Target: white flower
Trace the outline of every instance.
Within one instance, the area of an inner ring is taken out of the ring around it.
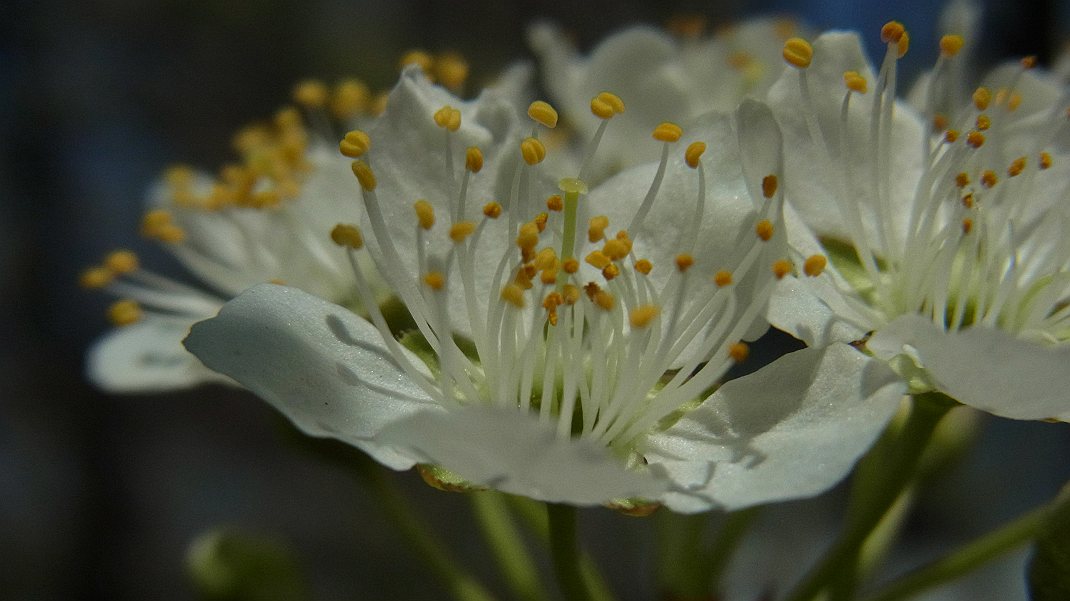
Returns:
[[[439,466],[471,483],[549,501],[589,505],[623,498],[659,501],[678,511],[732,508],[819,493],[842,478],[896,410],[903,388],[890,370],[845,345],[799,352],[712,391],[728,369],[747,354],[743,340],[766,329],[762,314],[777,277],[790,269],[781,225],[780,140],[770,111],[758,103],[745,103],[735,118],[711,115],[685,137],[695,141],[683,152],[675,147],[682,131],[668,122],[655,128],[654,138],[633,142],[663,147],[662,161],[623,171],[589,192],[581,178],[548,179],[543,171],[544,148],[536,136],[557,117],[546,103],[534,103],[529,113],[537,122],[527,138],[511,104],[489,91],[473,102],[462,102],[410,71],[404,73],[374,131],[349,135],[371,142],[371,150],[353,165],[364,200],[363,228],[341,225],[331,233],[353,263],[359,295],[371,295],[359,257],[368,253],[415,321],[419,333],[396,340],[384,316],[373,308],[368,322],[342,308],[292,288],[270,285],[253,288],[226,305],[218,317],[195,325],[185,345],[209,367],[229,375],[267,400],[308,433],[353,443],[392,469],[406,469],[417,463]],[[625,118],[621,99],[603,92],[594,107],[605,120]]]
[[[896,365],[917,391],[937,389],[966,404],[1000,415],[1020,419],[1070,419],[1070,245],[1065,233],[1070,217],[1070,157],[1058,148],[1067,123],[1067,90],[1053,94],[1030,75],[1028,60],[1008,76],[1006,69],[997,74],[1005,87],[979,88],[951,114],[927,108],[922,116],[895,100],[896,60],[910,40],[899,24],[889,23],[881,32],[889,48],[878,75],[874,76],[853,34],[827,33],[810,45],[799,39],[788,44],[785,54],[801,68],[788,71],[770,90],[770,102],[785,136],[789,239],[804,255],[825,251],[834,266],[818,277],[785,281],[771,306],[770,321],[812,345],[873,335],[867,345],[870,351]],[[951,34],[941,41],[942,54],[928,84],[931,108],[947,87],[951,63],[964,40]],[[1047,98],[1029,99],[1034,90]]]

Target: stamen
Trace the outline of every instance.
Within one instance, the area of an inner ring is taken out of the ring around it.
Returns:
[[[579,269],[580,265],[579,260],[573,257],[570,257],[565,259],[562,263],[562,269],[567,273],[571,275],[577,273]]]
[[[363,247],[363,238],[358,226],[347,224],[337,224],[332,230],[330,234],[332,241],[337,245],[356,250]]]
[[[451,224],[449,231],[449,236],[454,243],[460,243],[475,232],[476,226],[475,222],[466,221],[462,221]]]
[[[1025,168],[1026,164],[1026,157],[1022,156],[1014,160],[1011,164],[1008,169],[1008,175],[1011,177],[1015,177],[1021,174]]]
[[[986,188],[991,188],[995,186],[998,182],[998,177],[995,172],[990,170],[987,170],[982,173],[981,181],[982,185]]]
[[[813,54],[813,49],[809,42],[801,38],[794,37],[785,41],[783,48],[782,55],[786,62],[792,66],[801,69],[805,69],[809,67],[811,63]]]
[[[981,133],[977,131],[971,131],[967,136],[966,141],[967,145],[975,149],[979,148],[984,145],[985,141],[985,136]]]
[[[970,182],[969,175],[965,172],[959,172],[955,177],[955,182],[957,187],[961,189],[966,187]]]
[[[429,230],[433,227],[435,220],[434,208],[427,200],[421,199],[415,202],[413,207],[418,219],[419,225],[423,230]]]
[[[140,306],[136,301],[128,299],[124,299],[115,302],[109,306],[107,313],[107,317],[112,324],[118,327],[127,326],[136,323],[142,319],[144,315]]]
[[[941,54],[944,58],[950,58],[956,56],[964,46],[964,39],[961,35],[953,34],[943,35],[939,42]]]
[[[492,201],[485,204],[482,209],[483,214],[490,219],[497,219],[502,214],[502,206],[498,202]]]
[[[562,197],[556,194],[548,197],[546,201],[546,205],[548,210],[555,212],[559,212],[563,210],[564,205]]]
[[[484,158],[480,148],[473,146],[466,149],[466,170],[472,173],[479,173],[484,164]]]
[[[601,250],[594,250],[585,257],[585,261],[589,264],[598,269],[603,269],[611,263],[610,258],[605,255]]]
[[[766,176],[762,179],[761,186],[764,198],[771,199],[776,193],[778,185],[778,181],[777,176],[772,174]]]
[[[371,144],[370,136],[361,130],[354,130],[347,133],[343,139],[339,144],[339,150],[341,154],[347,157],[357,159],[370,150]]]
[[[359,160],[354,160],[351,166],[352,170],[363,190],[370,192],[375,190],[377,183],[374,173],[369,165],[363,161]]]
[[[719,270],[714,274],[713,280],[717,287],[722,288],[733,283],[733,275],[731,271],[725,270]]]
[[[817,277],[822,273],[827,265],[827,260],[825,256],[816,254],[808,257],[804,262],[803,270],[806,275],[812,277]]]
[[[991,93],[989,89],[984,87],[978,87],[975,91],[972,96],[973,103],[977,110],[982,111],[987,110],[988,107],[992,99]]]
[[[436,125],[451,132],[455,132],[460,128],[461,122],[461,115],[460,111],[448,105],[447,104],[434,113],[433,118]]]
[[[697,168],[701,157],[704,153],[707,147],[705,143],[700,141],[690,143],[685,152],[685,161],[688,166],[693,169]]]
[[[865,77],[860,74],[856,71],[846,71],[843,75],[844,83],[848,90],[861,94],[865,94],[868,89],[868,83]]]
[[[524,160],[527,164],[533,166],[539,164],[545,159],[546,153],[545,147],[539,139],[533,137],[529,137],[521,142],[521,153]]]
[[[326,104],[329,97],[329,91],[327,87],[323,82],[316,80],[306,80],[296,85],[293,91],[293,98],[295,102],[307,109],[322,109]]]
[[[1052,163],[1052,159],[1051,154],[1045,151],[1040,153],[1039,163],[1040,169],[1045,170],[1051,167]]]
[[[772,270],[775,276],[779,280],[791,273],[793,266],[792,261],[785,259],[780,259],[773,262],[772,266]]]
[[[523,308],[525,305],[525,300],[523,294],[524,290],[518,285],[514,283],[510,283],[502,288],[501,293],[501,298],[517,308]]]
[[[462,56],[456,53],[445,53],[438,56],[434,62],[433,69],[435,79],[445,87],[453,91],[459,91],[467,79],[469,72],[469,66]]]
[[[984,114],[980,114],[976,119],[975,123],[976,129],[980,131],[984,131],[988,130],[991,126],[991,118]]]
[[[533,102],[529,105],[527,113],[530,118],[540,124],[550,129],[555,128],[558,122],[559,117],[557,111],[548,103],[544,101],[538,100]]]
[[[604,238],[604,231],[608,226],[609,222],[607,216],[601,215],[590,218],[588,230],[588,240],[592,243],[598,242]]]
[[[131,251],[125,250],[112,251],[104,260],[103,265],[106,269],[117,275],[124,275],[136,271],[140,265],[136,254]]]
[[[973,225],[973,220],[970,218],[964,218],[962,221],[962,230],[964,234],[968,234],[971,232]]]
[[[694,263],[694,259],[692,255],[684,253],[676,255],[675,260],[675,264],[679,272],[686,272]]]
[[[100,289],[105,287],[114,280],[115,274],[113,271],[102,266],[94,266],[83,271],[79,278],[79,282],[80,286],[86,289]]]
[[[612,294],[600,289],[594,294],[592,301],[599,307],[606,311],[610,311],[614,308],[616,300]]]
[[[631,249],[630,241],[626,239],[614,239],[607,240],[601,252],[611,260],[615,261],[620,260],[627,256]]]
[[[441,272],[431,271],[424,275],[423,280],[425,284],[434,290],[438,291],[444,288],[446,282],[445,277]]]
[[[657,306],[648,304],[637,307],[631,310],[629,314],[629,322],[633,328],[645,328],[657,317],[660,311]]]
[[[429,74],[433,65],[433,59],[429,53],[419,49],[414,49],[404,53],[399,61],[399,68],[403,68],[410,65],[417,65],[425,74]]]
[[[371,94],[366,84],[356,79],[347,79],[338,83],[332,94],[330,102],[330,109],[333,116],[340,121],[344,121],[352,119],[368,109]]]
[[[774,231],[774,225],[767,219],[763,219],[757,223],[755,230],[758,237],[763,241],[768,241],[772,238]]]
[[[652,137],[657,140],[668,143],[674,143],[678,141],[682,135],[683,131],[678,125],[670,122],[662,122],[656,127],[652,133]]]
[[[733,344],[729,347],[729,357],[737,364],[745,361],[749,356],[749,346],[741,341]]]
[[[644,275],[649,275],[652,269],[653,265],[649,260],[645,259],[641,259],[636,261],[634,266],[635,270]]]

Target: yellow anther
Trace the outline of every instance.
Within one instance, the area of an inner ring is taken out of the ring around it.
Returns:
[[[882,26],[881,33],[881,40],[885,43],[898,43],[903,35],[906,33],[904,26],[900,22],[892,20]]]
[[[940,51],[942,56],[948,58],[956,56],[964,46],[964,38],[960,35],[952,34],[942,36],[939,42]]]
[[[897,43],[897,57],[902,58],[908,52],[909,48],[910,41],[910,37],[908,32],[904,31]]]
[[[988,115],[984,114],[980,114],[976,119],[975,123],[976,129],[980,131],[984,131],[988,130],[991,126],[991,119]]]
[[[358,158],[367,152],[371,146],[371,140],[366,132],[359,130],[354,130],[345,134],[343,140],[339,142],[339,150],[341,154],[350,158]]]
[[[763,219],[757,223],[755,231],[757,235],[761,240],[766,241],[770,240],[772,238],[774,231],[774,226],[769,220]]]
[[[433,69],[434,78],[440,83],[447,88],[455,91],[460,89],[467,79],[469,72],[469,65],[460,54],[452,53],[445,53],[438,56],[434,62]]]
[[[730,345],[728,353],[732,360],[737,363],[743,363],[749,356],[749,346],[744,342],[740,341]]]
[[[631,310],[629,314],[629,322],[633,328],[645,328],[657,317],[660,311],[657,306],[648,304],[639,306]]]
[[[817,277],[823,272],[827,265],[827,259],[825,256],[816,254],[808,257],[804,260],[803,270],[806,275],[812,277]]]
[[[707,26],[707,22],[704,16],[696,14],[683,14],[671,16],[666,22],[665,25],[666,30],[670,33],[683,38],[695,39],[700,37]]]
[[[1022,98],[1021,94],[1017,92],[1012,92],[1007,102],[1007,106],[1008,110],[1012,112],[1016,110],[1021,104]]]
[[[484,162],[483,154],[479,148],[475,146],[466,148],[466,169],[473,173],[478,173],[483,168]]]
[[[1040,169],[1044,170],[1050,168],[1052,164],[1052,159],[1051,154],[1045,151],[1040,153],[1039,163]]]
[[[602,91],[597,96],[598,99],[610,105],[614,112],[618,114],[625,112],[625,105],[622,99],[618,95],[606,91]]]
[[[994,171],[990,170],[987,170],[982,173],[981,180],[982,185],[986,188],[991,188],[995,186],[998,182],[998,177]]]
[[[957,187],[962,188],[966,187],[970,182],[969,175],[965,172],[959,172],[955,177],[955,182]]]
[[[137,256],[134,252],[127,250],[118,250],[109,253],[102,263],[104,267],[117,275],[127,274],[137,270],[139,266],[139,262]]]
[[[956,142],[959,136],[959,131],[952,129],[950,129],[945,132],[944,137],[946,143],[952,144]]]
[[[330,101],[330,109],[335,118],[343,120],[352,118],[367,110],[371,95],[367,85],[357,79],[347,79],[338,83],[334,89]]]
[[[453,132],[458,130],[461,124],[461,115],[460,111],[448,105],[441,108],[434,113],[433,118],[436,125],[449,131]]]
[[[686,272],[694,263],[694,259],[692,255],[685,253],[680,253],[675,258],[675,264],[679,272]]]
[[[813,49],[810,43],[802,38],[792,37],[785,41],[783,48],[782,55],[785,60],[788,64],[797,68],[804,69],[809,67],[811,63],[813,54]]]
[[[186,232],[182,227],[175,225],[168,225],[158,229],[151,237],[165,243],[175,244],[183,242],[186,237]]]
[[[611,263],[611,261],[601,250],[594,250],[585,257],[585,261],[589,264],[598,269],[603,269]]]
[[[715,273],[713,280],[717,287],[724,287],[733,283],[733,275],[731,271],[725,270],[720,270]]]
[[[524,160],[528,165],[536,165],[540,163],[544,160],[546,153],[545,147],[541,141],[533,137],[528,137],[521,142],[521,153]]]
[[[562,295],[565,305],[574,305],[580,298],[580,290],[577,286],[570,284],[566,284],[562,290]]]
[[[537,272],[532,265],[527,264],[522,266],[521,267],[514,278],[514,283],[515,283],[525,290],[531,289],[533,287],[532,282]]]
[[[526,253],[534,251],[539,239],[539,233],[538,226],[532,222],[527,222],[520,227],[516,241],[517,246]]]
[[[528,108],[527,113],[530,118],[536,122],[548,128],[552,129],[556,127],[559,117],[557,111],[548,103],[542,100],[538,100],[531,103]]]
[[[512,283],[503,287],[501,294],[501,298],[507,302],[518,308],[522,308],[525,306],[524,291],[518,284]]]
[[[399,68],[403,68],[409,65],[416,65],[425,73],[429,74],[433,65],[433,58],[425,51],[418,49],[413,49],[404,54],[399,61]]]
[[[267,282],[273,284],[281,286],[283,286],[287,285],[286,281],[280,278],[272,278],[267,281]]]
[[[548,210],[556,212],[559,212],[563,210],[563,198],[559,195],[555,194],[548,197],[546,201],[546,205]]]
[[[533,262],[533,265],[536,269],[543,270],[557,266],[558,262],[556,253],[553,248],[546,247],[538,252]]]
[[[308,109],[319,109],[325,106],[329,97],[329,91],[327,86],[322,82],[318,80],[306,80],[297,84],[293,91],[293,97],[294,101]]]
[[[607,240],[602,250],[602,253],[611,260],[620,260],[627,256],[631,248],[630,240],[614,239]]]
[[[1010,177],[1014,177],[1022,173],[1025,168],[1026,164],[1026,157],[1022,156],[1023,157],[1019,157],[1012,162],[1008,169],[1008,174]]]
[[[562,264],[562,268],[566,273],[570,274],[574,274],[578,272],[580,265],[579,260],[573,257],[568,257]]]
[[[554,291],[547,294],[542,303],[543,308],[549,310],[553,310],[565,303],[561,293]]]
[[[143,234],[148,235],[148,231],[153,231],[165,226],[171,225],[173,220],[172,214],[168,211],[164,209],[155,209],[146,212],[141,221],[141,227]]]
[[[755,57],[746,51],[737,51],[729,54],[726,58],[726,64],[731,68],[738,71],[742,71],[753,64],[755,61]]]
[[[351,166],[352,170],[363,190],[368,191],[373,191],[376,187],[377,183],[375,175],[370,166],[362,160],[354,160]]]
[[[113,281],[115,274],[113,271],[101,266],[95,266],[87,269],[82,272],[79,278],[79,282],[80,286],[86,289],[99,289],[105,287]]]
[[[683,134],[683,130],[676,124],[669,122],[662,122],[652,131],[652,137],[657,140],[668,143],[673,143],[678,141]]]
[[[641,259],[636,261],[634,266],[635,270],[644,275],[649,275],[652,269],[653,265],[649,260],[645,259]]]
[[[604,230],[608,227],[609,221],[607,216],[601,215],[590,218],[588,229],[588,240],[592,243],[598,242],[604,238]]]
[[[540,281],[544,284],[549,285],[556,283],[559,270],[555,267],[541,271],[540,277]]]
[[[845,85],[848,90],[861,94],[865,94],[868,89],[868,83],[865,77],[856,71],[845,71],[843,75],[843,80]]]
[[[124,299],[112,303],[107,310],[107,317],[112,324],[118,327],[127,326],[135,323],[139,321],[143,318],[143,313],[141,307],[136,301],[128,299]]]
[[[251,194],[249,198],[251,206],[255,208],[268,208],[275,207],[282,203],[282,197],[278,190],[263,190]]]
[[[608,281],[613,279],[618,276],[619,276],[620,272],[619,267],[615,264],[611,263],[602,269],[602,276]]]
[[[973,220],[970,218],[964,218],[962,221],[962,228],[963,234],[968,234],[972,231],[973,225]]]
[[[619,97],[609,92],[602,92],[593,98],[590,105],[592,113],[596,116],[602,119],[610,119],[616,114],[623,113],[625,109],[623,101]]]
[[[598,290],[594,295],[593,302],[599,307],[607,311],[611,311],[615,305],[615,297],[610,293],[603,290]]]
[[[1025,69],[1032,69],[1036,67],[1037,61],[1037,56],[1031,55],[1022,58],[1020,62],[1021,66]]]
[[[947,127],[949,123],[947,116],[941,113],[937,113],[933,115],[932,124],[933,130],[937,132],[944,131]]]
[[[971,131],[966,138],[967,145],[973,148],[977,149],[984,145],[985,141],[985,136],[981,133],[977,131]]]
[[[780,259],[773,262],[772,266],[772,270],[775,276],[778,280],[781,279],[792,272],[793,266],[792,262],[786,259]]]
[[[989,89],[984,87],[979,87],[973,92],[972,99],[977,110],[982,111],[987,109],[992,99],[992,95]]]
[[[173,187],[180,188],[187,187],[193,184],[195,177],[195,173],[193,169],[186,165],[173,165],[164,170],[163,177],[167,184]]]
[[[383,114],[387,107],[389,100],[389,92],[381,92],[373,98],[370,106],[369,111],[373,116],[378,116]]]
[[[778,179],[776,175],[771,174],[763,177],[761,184],[762,191],[764,198],[771,199],[776,193],[778,186]]]
[[[972,193],[968,193],[962,197],[961,202],[964,207],[968,209],[973,208],[974,204],[974,198]]]
[[[363,244],[363,238],[359,229],[356,225],[346,224],[337,224],[331,231],[330,235],[333,242],[338,245],[356,250],[362,248]]]
[[[483,215],[492,219],[496,219],[501,216],[503,210],[501,205],[495,201],[490,201],[483,206],[482,211]]]
[[[533,221],[536,225],[540,233],[544,231],[547,225],[549,217],[547,213],[543,212],[537,215]]]
[[[449,231],[449,236],[453,242],[460,243],[473,233],[475,232],[476,226],[475,222],[465,221],[460,221],[451,225]]]
[[[703,155],[707,147],[705,143],[700,141],[697,141],[690,144],[685,151],[685,161],[688,166],[694,169],[699,166],[701,156]]]
[[[429,287],[434,290],[441,290],[444,288],[446,280],[443,273],[435,271],[431,271],[423,276],[423,282]]]

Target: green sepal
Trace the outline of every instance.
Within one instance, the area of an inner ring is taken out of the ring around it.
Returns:
[[[200,598],[209,601],[268,601],[301,600],[310,598],[296,561],[289,549],[279,542],[267,537],[245,533],[226,528],[220,528],[200,534],[189,546],[186,559],[187,572]]]
[[[489,490],[488,487],[473,484],[457,474],[439,466],[428,464],[418,464],[416,467],[417,471],[426,484],[435,488],[447,492],[465,492],[484,491]]]
[[[1062,490],[1059,502],[1048,517],[1045,526],[1040,529],[1040,533],[1034,545],[1033,553],[1028,566],[1027,573],[1030,598],[1034,601],[1064,601],[1070,598],[1070,484]]]

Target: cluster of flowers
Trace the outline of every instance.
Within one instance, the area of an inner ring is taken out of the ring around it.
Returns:
[[[552,27],[537,28],[531,36],[553,104],[529,98],[528,71],[520,67],[470,101],[454,96],[465,72],[457,58],[414,60],[375,112],[361,86],[304,84],[296,95],[315,131],[292,109],[238,139],[244,161],[216,178],[174,169],[154,194],[142,233],[167,245],[215,293],[180,284],[144,270],[130,252],[116,251],[82,281],[123,298],[110,311],[119,328],[90,351],[90,376],[112,390],[168,389],[214,379],[236,382],[258,394],[309,434],[350,442],[393,470],[422,466],[427,479],[577,505],[606,504],[639,512],[662,505],[681,512],[732,509],[821,493],[843,478],[898,411],[904,395],[936,390],[975,408],[1010,418],[1070,420],[1070,241],[1068,90],[1028,61],[998,69],[967,98],[956,59],[967,41],[954,33],[941,38],[939,59],[906,102],[896,97],[897,62],[908,50],[909,34],[893,21],[880,32],[887,51],[876,70],[865,59],[857,35],[832,31],[807,42],[782,21],[765,20],[711,38],[679,40],[647,27],[621,32],[583,58]],[[745,377],[721,383],[770,323],[808,344]],[[352,127],[335,150],[330,113]]]

